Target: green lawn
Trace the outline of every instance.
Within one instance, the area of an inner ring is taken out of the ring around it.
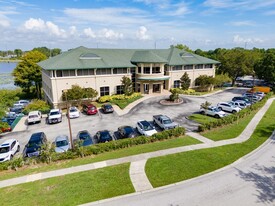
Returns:
[[[126,107],[131,103],[143,97],[144,96],[137,96],[137,97],[129,99],[121,100],[115,100],[115,99],[111,101],[112,104],[116,104],[119,108],[120,106],[120,109],[124,109]]]
[[[140,145],[115,151],[105,153],[94,156],[92,156],[70,160],[62,161],[58,162],[54,162],[50,164],[42,164],[30,166],[26,168],[20,168],[16,171],[0,171],[0,180],[2,180],[22,176],[42,172],[48,171],[75,166],[97,162],[106,160],[110,159],[114,159],[138,154],[150,152],[171,148],[197,144],[202,143],[195,139],[188,136],[183,137],[177,138],[164,141],[157,142],[148,144]]]
[[[216,128],[209,131],[208,131],[201,133],[203,136],[208,138],[214,141],[236,138],[237,137],[242,133],[245,128],[249,123],[256,113],[258,111],[253,111],[252,113],[247,116],[243,118],[239,121],[234,123],[235,124],[224,125],[226,126]]]
[[[241,157],[249,153],[258,147],[269,138],[275,128],[275,123],[274,119],[275,113],[275,102],[273,102],[271,106],[258,125],[250,139],[243,143],[237,144],[228,145],[219,147],[185,152],[161,157],[153,158],[148,160],[146,166],[146,173],[151,183],[155,187],[157,187],[174,183],[185,180],[205,174],[223,167],[227,165],[232,163],[237,160]]]
[[[135,191],[132,185],[129,175],[129,162],[128,164],[124,164],[90,171],[77,173],[53,178],[32,182],[0,189],[0,193],[1,205],[19,205],[23,206],[34,205],[77,205],[87,203],[93,201],[109,198],[134,192]]]
[[[197,122],[202,124],[204,123],[213,122],[217,121],[217,119],[213,117],[205,115],[199,114],[193,114],[189,116],[189,120],[190,119]]]

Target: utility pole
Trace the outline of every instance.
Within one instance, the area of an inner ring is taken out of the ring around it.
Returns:
[[[62,93],[64,93],[66,102],[67,111],[67,115],[68,123],[69,131],[70,139],[71,149],[74,149],[74,146],[72,136],[71,124],[70,119],[70,112],[67,96],[67,90],[62,90]]]

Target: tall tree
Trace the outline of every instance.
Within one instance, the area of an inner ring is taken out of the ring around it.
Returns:
[[[25,92],[30,93],[30,88],[35,85],[35,93],[37,97],[37,98],[41,98],[42,77],[41,71],[41,67],[37,65],[37,63],[47,58],[45,55],[37,51],[31,51],[22,57],[22,61],[18,63],[12,74],[14,77],[14,84],[17,86],[21,87]]]
[[[221,65],[218,71],[221,73],[227,73],[232,80],[232,85],[234,85],[237,78],[237,77],[246,75],[253,74],[253,69],[254,65],[257,60],[256,56],[253,52],[252,54],[251,51],[240,48],[236,48],[229,50],[225,51],[221,56],[220,54],[219,60],[221,61]]]
[[[268,82],[270,83],[274,83],[275,81],[275,49],[271,49],[267,50],[262,59],[257,63],[255,65],[254,69],[256,74],[259,78],[263,79]]]
[[[130,78],[129,78],[125,76],[123,76],[121,80],[122,85],[124,94],[127,96],[131,96],[129,95],[133,94],[133,84]]]
[[[190,79],[188,74],[187,73],[186,71],[180,79],[181,87],[183,90],[188,90],[190,86],[191,82],[191,79]]]
[[[47,57],[49,58],[50,56],[50,49],[46,47],[39,47],[35,48],[31,51],[38,51],[42,53]]]
[[[180,49],[180,50],[184,50],[188,52],[194,52],[187,46],[182,44],[178,44],[174,47]]]
[[[21,57],[23,53],[21,49],[15,49],[14,52],[16,54],[17,58]]]

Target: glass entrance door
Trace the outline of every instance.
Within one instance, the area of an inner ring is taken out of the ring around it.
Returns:
[[[160,84],[153,84],[153,93],[160,93]]]
[[[144,92],[145,94],[149,94],[149,84],[143,84],[144,86]]]

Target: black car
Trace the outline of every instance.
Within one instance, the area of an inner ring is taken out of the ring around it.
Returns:
[[[114,110],[111,104],[103,104],[102,107],[101,106],[103,112],[106,113],[112,113]]]
[[[24,153],[24,157],[29,157],[38,156],[40,155],[40,151],[42,146],[43,145],[47,143],[47,139],[45,133],[43,132],[40,132],[32,134],[26,146],[25,145]]]
[[[81,141],[81,146],[88,146],[93,144],[93,142],[92,138],[90,134],[87,130],[82,130],[84,131],[79,131],[77,135],[77,140]]]
[[[22,113],[23,109],[22,107],[12,107],[11,109],[10,107],[10,112],[14,112],[14,113],[18,114]]]
[[[251,102],[249,98],[242,96],[235,96],[237,97],[233,97],[232,100],[233,102],[241,100],[241,101],[245,101],[246,103],[251,104]]]
[[[101,130],[103,131],[99,131],[96,133],[96,137],[98,141],[98,143],[102,143],[111,141],[113,140],[112,136],[108,130]]]
[[[132,138],[138,136],[138,135],[134,128],[130,126],[122,126],[118,128],[118,129],[119,138]]]

